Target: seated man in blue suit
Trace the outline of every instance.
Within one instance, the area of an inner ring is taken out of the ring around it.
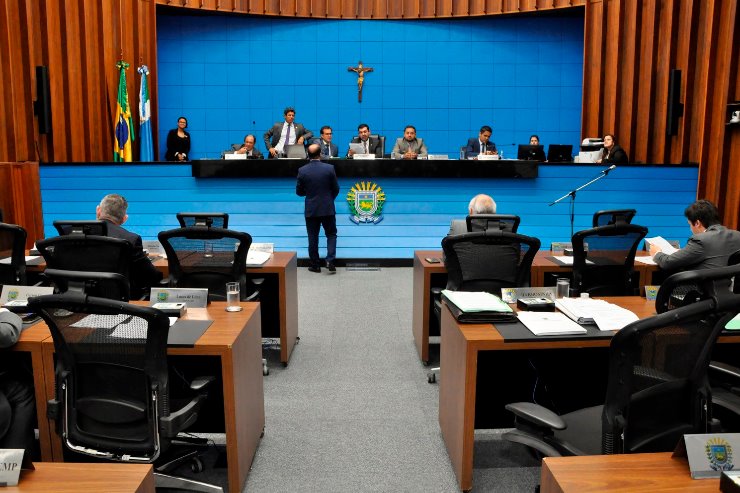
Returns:
[[[470,138],[468,141],[465,153],[465,158],[475,158],[480,154],[492,155],[497,154],[495,143],[489,141],[492,134],[492,130],[491,127],[486,125],[481,127],[478,138]]]
[[[131,262],[129,272],[129,277],[131,296],[134,299],[138,298],[149,288],[157,285],[162,278],[162,274],[154,267],[144,251],[141,237],[137,234],[124,229],[121,225],[128,220],[127,209],[128,203],[123,196],[116,194],[110,194],[105,196],[96,208],[96,219],[107,222],[107,236],[126,240],[133,246]]]
[[[321,138],[314,139],[312,143],[318,144],[321,148],[321,157],[322,159],[338,157],[338,146],[332,143],[333,132],[331,126],[322,126],[320,132]]]

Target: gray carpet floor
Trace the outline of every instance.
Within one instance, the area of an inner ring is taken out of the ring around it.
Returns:
[[[427,383],[427,369],[418,358],[411,335],[412,273],[411,268],[386,268],[375,271],[353,271],[340,267],[336,275],[310,273],[301,267],[298,274],[299,322],[300,340],[286,369],[280,364],[275,351],[267,351],[271,374],[265,378],[266,428],[244,491],[253,492],[398,492],[458,492],[456,482],[438,425],[438,386]],[[539,481],[539,464],[521,448],[500,440],[498,431],[476,432],[474,491],[531,492]]]

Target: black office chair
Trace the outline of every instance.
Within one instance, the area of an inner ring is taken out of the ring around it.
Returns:
[[[29,298],[29,308],[40,314],[50,328],[56,352],[55,382],[56,396],[48,402],[47,415],[53,420],[66,448],[75,453],[106,460],[131,463],[154,463],[156,487],[192,489],[199,491],[221,492],[222,488],[163,474],[188,460],[201,465],[197,450],[190,449],[179,455],[172,445],[178,434],[194,423],[207,396],[207,387],[215,378],[199,377],[190,384],[193,395],[177,405],[170,395],[167,360],[168,317],[160,310],[74,293]]]
[[[619,209],[617,210],[600,210],[594,213],[592,222],[594,227],[604,226],[612,224],[625,223],[630,224],[637,211],[634,209]]]
[[[507,231],[512,233],[516,233],[520,222],[520,217],[516,215],[498,214],[477,214],[466,216],[467,232],[474,232],[490,230],[498,230]]]
[[[53,222],[54,227],[56,228],[60,236],[72,234],[78,234],[102,236],[107,236],[107,222],[100,220],[58,220]]]
[[[220,228],[186,227],[160,232],[158,237],[166,252],[170,274],[169,283],[171,287],[204,288],[209,289],[209,299],[226,300],[225,283],[230,282],[239,282],[242,301],[252,301],[257,299],[259,291],[246,274],[246,257],[253,238],[247,233]]]
[[[103,236],[71,234],[70,235],[54,237],[38,241],[36,245],[39,252],[45,259],[47,268],[44,275],[52,281],[60,293],[70,290],[121,301],[128,301],[130,295],[129,274],[132,246],[127,240]]]
[[[636,288],[633,283],[634,269],[634,259],[638,245],[647,234],[648,229],[642,226],[619,223],[594,228],[577,232],[572,236],[573,256],[573,281],[571,285],[576,294],[584,292],[597,296],[608,296],[631,295],[635,294]],[[588,252],[585,251],[584,243],[588,243]]]
[[[181,212],[176,215],[181,228],[196,226],[205,227],[228,228],[228,221],[229,217],[228,213],[216,212]]]
[[[560,416],[537,404],[524,402],[506,405],[506,409],[514,413],[516,428],[502,435],[504,439],[523,444],[546,456],[605,454],[672,451],[684,433],[708,433],[711,423],[711,390],[706,379],[710,356],[716,340],[727,322],[740,308],[740,296],[718,288],[708,299],[632,323],[615,334],[610,344],[607,392],[603,405],[582,409]],[[721,284],[740,272],[740,267],[701,270],[696,280]]]
[[[27,285],[26,273],[25,246],[27,235],[25,229],[18,225],[8,224],[0,222],[0,258],[10,258],[9,263],[0,263],[0,285]]]

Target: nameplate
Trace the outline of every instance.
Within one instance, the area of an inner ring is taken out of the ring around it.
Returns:
[[[356,160],[372,160],[376,159],[376,158],[375,154],[354,154],[353,157]]]
[[[53,294],[54,288],[50,287],[24,286],[4,285],[0,297],[0,304],[7,306],[27,306],[27,301],[28,297],[47,295]]]
[[[226,153],[228,154],[224,154],[224,159],[227,160],[245,160],[248,158],[247,157],[246,153],[238,153],[240,154],[234,153]]]
[[[688,457],[690,471],[692,479],[719,478],[723,471],[729,471],[735,468],[736,453],[740,453],[740,433],[718,433],[716,434],[686,434],[679,442],[673,454],[674,457]]]
[[[478,156],[478,160],[498,160],[500,159],[498,155],[494,154],[479,154]]]
[[[207,307],[208,301],[208,289],[198,288],[151,288],[150,299],[150,304],[161,303],[183,303],[189,308],[203,308]]]
[[[430,160],[449,160],[449,156],[447,155],[428,154],[427,159]]]
[[[572,243],[570,242],[552,242],[551,245],[551,252],[554,253],[563,253],[566,248],[572,249]]]
[[[143,249],[151,256],[159,256],[166,257],[165,251],[161,243],[157,240],[143,240],[142,243]]]
[[[20,473],[22,466],[24,451],[23,449],[0,449],[0,485],[5,486],[16,486],[18,483]]]
[[[259,251],[269,253],[274,253],[274,243],[258,243],[254,242],[250,244],[249,252],[254,252]]]
[[[502,294],[501,299],[507,303],[516,303],[518,299],[525,298],[546,298],[554,301],[556,298],[556,287],[525,287],[523,288],[502,288],[501,291]]]

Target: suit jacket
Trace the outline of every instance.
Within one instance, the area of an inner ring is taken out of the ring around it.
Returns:
[[[331,216],[336,214],[334,200],[337,196],[339,192],[339,187],[334,167],[319,160],[311,160],[309,163],[299,168],[297,179],[296,195],[305,197],[305,217]]]
[[[611,152],[607,153],[607,149],[604,149],[604,157],[602,161],[603,163],[618,164],[623,164],[628,163],[628,157],[626,153],[623,148],[616,144],[612,148]]]
[[[368,154],[375,154],[376,158],[383,158],[384,150],[382,147],[380,139],[376,139],[371,136],[368,139]],[[359,136],[354,136],[351,142],[354,143],[361,143],[361,140]]]
[[[705,232],[696,234],[690,237],[685,247],[670,255],[661,252],[654,255],[654,260],[661,269],[668,271],[696,270],[726,266],[729,256],[740,248],[740,232],[728,229],[721,225],[711,225]]]
[[[334,157],[338,157],[339,154],[337,145],[331,142],[327,144],[329,144],[329,154],[326,153],[325,143],[324,145],[321,138],[314,138],[311,143],[318,144],[321,148],[321,157],[324,158]]]
[[[276,122],[263,136],[265,145],[267,150],[274,147],[279,143],[283,127],[285,122]],[[305,128],[302,124],[293,122],[293,129],[295,132],[296,140],[301,137],[303,137],[305,142],[309,141],[313,135],[313,133]],[[268,159],[272,156],[268,154]]]
[[[185,153],[189,159],[191,143],[189,132],[184,131],[185,137],[181,139],[178,135],[178,129],[173,129],[168,132],[167,141],[167,149],[165,155],[165,159],[168,161],[179,161],[175,156],[175,153]]]
[[[137,298],[144,294],[146,289],[156,285],[162,278],[162,274],[154,267],[144,251],[141,237],[137,234],[129,231],[122,227],[116,224],[106,220],[108,231],[107,236],[122,239],[128,241],[133,247],[131,262],[129,270],[129,277],[131,293],[131,298]]]
[[[399,155],[406,153],[411,146],[411,150],[415,152],[420,156],[427,156],[428,154],[426,146],[421,138],[415,138],[412,142],[407,141],[403,138],[398,138],[396,141],[392,152],[400,159]]]
[[[467,223],[465,219],[453,219],[450,225],[450,229],[448,233],[448,236],[452,235],[456,235],[463,234],[467,233]]]
[[[252,155],[247,157],[247,159],[264,159],[264,157],[262,153],[255,147],[253,147],[252,151]]]
[[[466,158],[475,157],[481,154],[481,149],[480,142],[478,138],[469,138],[466,148],[465,155]],[[489,140],[484,146],[483,153],[488,152],[495,152],[496,148],[495,144]]]

